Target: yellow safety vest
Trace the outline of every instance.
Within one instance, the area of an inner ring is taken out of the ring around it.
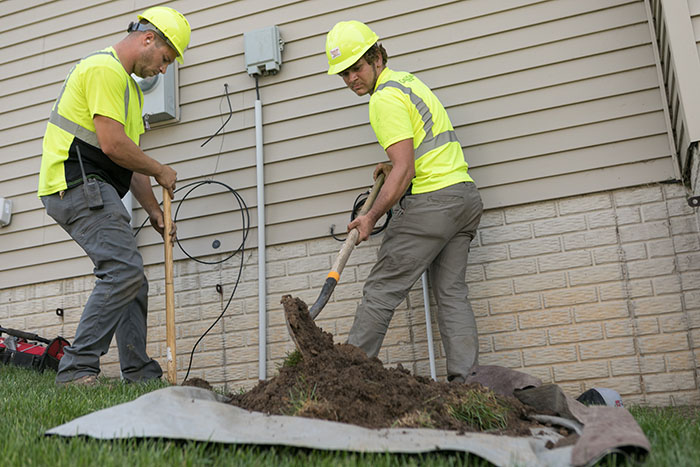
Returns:
[[[385,68],[379,76],[369,104],[370,122],[381,145],[385,149],[397,142],[407,139],[413,139],[415,162],[415,176],[412,182],[411,193],[416,194],[430,192],[462,182],[472,182],[461,146],[445,109],[433,92],[415,76],[406,72],[398,72]]]
[[[129,189],[132,172],[114,163],[100,148],[93,120],[95,115],[107,116],[123,124],[126,135],[137,145],[144,130],[142,115],[143,94],[134,79],[126,72],[113,48],[109,47],[85,57],[72,68],[64,82],[49,119],[43,141],[43,148],[38,190],[38,196],[49,195],[82,183],[82,178],[75,147],[79,146],[86,173],[90,176],[107,182],[115,187],[120,196],[124,196]],[[131,99],[132,94],[139,98]]]

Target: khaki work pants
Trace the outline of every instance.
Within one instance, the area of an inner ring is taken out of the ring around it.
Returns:
[[[130,382],[142,381],[161,377],[162,370],[158,362],[148,356],[146,350],[147,330],[148,282],[144,274],[143,262],[129,223],[129,216],[116,191],[111,185],[100,181],[99,185],[104,204],[104,209],[94,211],[89,209],[81,185],[66,191],[63,197],[57,194],[41,197],[48,214],[75,240],[92,260],[97,280],[81,316],[72,345],[63,349],[65,353],[59,364],[56,381],[60,383],[68,382],[84,376],[100,374],[100,358],[107,353],[113,336],[116,334],[122,378]]]
[[[463,381],[472,366],[478,363],[478,339],[475,319],[468,298],[468,288],[465,279],[469,245],[476,233],[483,209],[482,201],[474,183],[467,182],[450,186],[434,192],[405,196],[397,206],[379,251],[377,262],[371,271],[363,289],[363,299],[358,306],[348,342],[363,349],[371,358],[377,356],[395,309],[406,297],[410,289],[427,268],[429,280],[437,305],[437,321],[446,355],[448,380]]]

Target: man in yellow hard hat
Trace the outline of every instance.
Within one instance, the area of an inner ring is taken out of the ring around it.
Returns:
[[[138,146],[141,133],[145,132],[142,117],[143,94],[131,74],[146,78],[164,72],[176,58],[181,64],[190,39],[190,25],[182,14],[168,7],[154,7],[148,9],[129,25],[127,36],[114,45],[85,57],[72,68],[53,107],[44,137],[38,194],[48,213],[83,249],[92,260],[97,281],[84,309],[72,345],[66,348],[56,376],[56,384],[94,385],[100,371],[99,358],[107,352],[116,332],[122,378],[130,382],[161,378],[161,366],[146,354],[148,283],[130,224],[130,217],[120,199],[130,190],[148,214],[153,227],[163,236],[165,219],[151,187],[150,176],[173,196],[176,182],[176,171],[148,156]]]
[[[327,34],[326,51],[329,66],[328,74],[339,74],[346,85],[359,96],[370,94],[369,109],[370,123],[391,164],[378,164],[374,176],[383,171],[387,178],[373,206],[365,216],[359,216],[348,225],[348,230],[358,228],[360,242],[368,238],[377,220],[394,206],[393,215],[379,251],[377,262],[368,276],[349,336],[348,342],[361,348],[371,357],[377,356],[395,308],[405,299],[409,290],[424,271],[428,270],[430,283],[438,306],[437,319],[446,355],[448,381],[464,382],[470,370],[478,361],[478,340],[475,320],[468,298],[468,288],[465,281],[468,251],[482,214],[482,201],[468,170],[462,149],[446,111],[432,91],[411,73],[393,71],[386,66],[388,57],[376,34],[366,25],[358,21],[342,21]]]

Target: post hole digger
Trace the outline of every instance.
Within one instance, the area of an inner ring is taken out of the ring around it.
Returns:
[[[300,331],[300,320],[305,319],[315,320],[327,303],[337,284],[341,274],[356,244],[359,234],[358,229],[354,229],[349,232],[334,262],[317,299],[309,310],[285,306],[285,320],[290,335],[300,353],[305,356],[312,347],[313,342],[306,342],[311,336]],[[385,176],[381,171],[377,176],[368,197],[362,206],[358,215],[364,215],[370,210],[383,184]]]

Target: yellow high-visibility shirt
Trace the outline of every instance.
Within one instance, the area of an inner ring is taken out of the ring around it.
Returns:
[[[82,177],[75,147],[79,147],[86,174],[112,184],[122,197],[129,189],[132,172],[116,164],[99,148],[93,120],[95,114],[108,117],[124,125],[125,134],[137,145],[144,130],[142,115],[143,94],[134,79],[126,72],[113,48],[109,47],[86,57],[75,65],[66,79],[51,114],[43,140],[43,149],[38,190],[38,196],[49,195],[82,183]]]
[[[415,76],[406,72],[398,72],[385,68],[379,76],[369,104],[369,112],[370,122],[379,143],[385,149],[401,140],[412,139],[415,156],[415,176],[412,182],[411,192],[415,194],[431,192],[462,182],[472,182],[461,146],[445,109],[433,92]]]

